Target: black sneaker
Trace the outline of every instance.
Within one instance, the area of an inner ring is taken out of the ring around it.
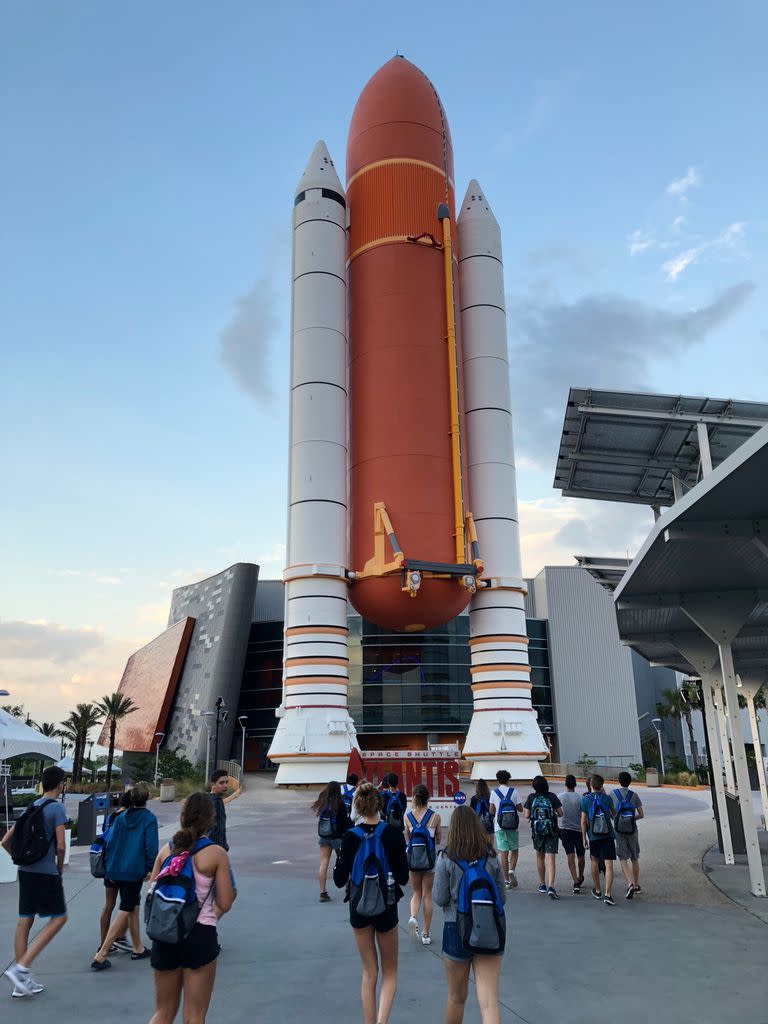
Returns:
[[[560,896],[559,895],[554,887],[550,887],[548,890],[549,897],[553,900],[559,900]]]
[[[146,947],[139,953],[131,952],[130,956],[132,961],[141,960],[151,957],[151,951]]]
[[[573,894],[581,894],[581,886],[577,884],[574,884],[572,890]]]
[[[615,902],[610,894],[607,894],[604,898],[604,904],[608,906],[615,906]]]
[[[599,901],[603,899],[602,894],[600,891],[593,888],[591,891],[592,897]]]
[[[326,890],[320,893],[319,901],[322,903],[330,902],[331,898]]]
[[[634,885],[633,887],[635,895],[636,894],[641,894],[642,890],[640,886],[638,885]]]
[[[634,895],[634,887],[631,883],[626,890],[625,897],[626,900],[631,900]]]
[[[538,893],[541,894],[546,895],[548,891],[547,886],[543,884],[541,884],[538,888]]]
[[[112,965],[109,959],[101,961],[94,959],[90,966],[92,970],[98,972],[106,970],[111,969]]]

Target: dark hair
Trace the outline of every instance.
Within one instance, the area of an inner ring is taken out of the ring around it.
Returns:
[[[209,792],[195,792],[186,799],[181,807],[180,820],[181,829],[173,836],[171,845],[174,853],[191,850],[197,840],[206,835],[215,821],[215,806],[213,798]]]
[[[490,791],[485,779],[479,779],[476,784],[476,797],[481,800],[490,801]]]
[[[125,809],[129,808],[132,804],[132,790],[127,788],[121,795],[119,803],[119,807]]]
[[[211,785],[215,783],[221,779],[225,777],[229,778],[229,773],[223,769],[218,769],[213,771],[211,775],[210,780]]]
[[[500,784],[505,785],[510,781],[511,777],[509,772],[503,769],[496,772],[496,779]]]
[[[42,786],[44,792],[49,792],[57,788],[66,778],[66,774],[59,766],[53,765],[44,769],[41,778]]]
[[[430,798],[430,793],[426,785],[422,784],[417,784],[413,790],[412,797],[413,805],[414,807],[423,808],[427,806]]]
[[[345,808],[341,792],[340,784],[336,781],[331,781],[320,791],[317,798],[311,806],[312,811],[318,816],[329,807],[333,816],[339,816]]]
[[[592,792],[593,786],[592,779],[593,781],[593,775],[588,773],[585,777],[585,784],[587,788],[588,792]]]
[[[631,777],[630,773],[626,771],[619,772],[618,779],[619,785],[623,788],[628,788],[631,782]]]
[[[594,773],[591,777],[591,781],[593,790],[599,790],[603,787],[604,783],[604,779],[600,774]]]
[[[365,781],[357,788],[353,803],[353,809],[355,813],[363,817],[375,817],[380,811],[381,803],[378,789],[369,782]]]
[[[358,782],[358,775],[355,773],[349,773],[347,776],[346,781],[348,785],[356,786]]]
[[[135,785],[131,791],[131,807],[145,807],[150,795],[149,790],[146,784],[142,782]]]
[[[565,778],[565,784],[567,789],[575,789],[576,785],[576,777],[572,774],[568,774]]]
[[[453,810],[448,830],[445,852],[450,859],[472,861],[481,859],[487,856],[495,856],[495,852],[489,846],[489,842],[479,817],[468,805],[457,807]]]
[[[390,772],[388,776],[388,784],[390,788],[397,788],[399,780],[398,776],[395,772]]]
[[[547,780],[543,776],[539,775],[532,780],[532,787],[537,794],[545,794],[549,792],[549,788]]]

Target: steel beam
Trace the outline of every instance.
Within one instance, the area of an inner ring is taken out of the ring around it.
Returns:
[[[665,542],[697,540],[746,539],[751,540],[758,538],[768,539],[768,519],[735,520],[723,520],[699,521],[677,526],[671,526],[662,532]]]
[[[614,408],[608,407],[588,405],[578,405],[578,411],[583,414],[600,415],[611,417],[629,418],[639,421],[675,421],[687,423],[699,423],[723,426],[752,427],[759,429],[765,426],[768,420],[744,417],[727,416],[679,411],[672,412]]]

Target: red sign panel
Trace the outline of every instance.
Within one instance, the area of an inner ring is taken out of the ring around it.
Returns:
[[[392,772],[398,775],[400,788],[407,796],[411,796],[415,785],[425,784],[433,799],[452,798],[460,789],[458,751],[352,751],[348,770],[377,786],[385,774]]]

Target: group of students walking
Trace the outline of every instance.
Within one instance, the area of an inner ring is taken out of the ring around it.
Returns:
[[[173,1024],[183,997],[183,1016],[186,1024],[203,1024],[214,985],[219,948],[217,927],[219,919],[231,909],[237,893],[227,851],[226,816],[223,800],[228,784],[228,773],[216,770],[210,781],[210,791],[193,793],[182,804],[179,831],[160,849],[157,818],[147,807],[149,788],[141,782],[122,794],[119,807],[109,815],[90,852],[91,873],[104,882],[105,902],[99,918],[100,945],[90,965],[94,973],[111,969],[110,954],[127,953],[132,961],[149,959],[154,970],[155,1011],[149,1024]],[[31,998],[44,990],[31,974],[31,964],[67,922],[67,910],[62,879],[65,847],[64,832],[66,814],[61,800],[65,779],[64,772],[56,766],[45,769],[42,775],[43,796],[32,804],[1,841],[19,868],[19,916],[14,938],[15,961],[4,973],[13,986],[13,998]],[[153,943],[150,950],[143,945],[139,918],[143,884],[150,882],[144,905],[144,926]],[[31,943],[30,932],[36,916],[47,921]]]
[[[532,790],[523,803],[508,772],[501,770],[493,790],[480,780],[470,804],[453,809],[442,851],[443,830],[440,817],[429,805],[430,795],[426,785],[414,786],[410,811],[395,774],[386,775],[380,789],[351,775],[343,786],[332,781],[320,793],[312,806],[318,822],[320,902],[330,902],[327,886],[331,852],[337,852],[332,881],[342,889],[362,966],[361,997],[364,1024],[388,1024],[397,986],[398,908],[406,883],[411,885],[409,929],[412,940],[431,946],[433,903],[443,909],[442,951],[447,985],[445,1024],[462,1024],[471,969],[483,1024],[499,1024],[499,975],[506,937],[505,901],[509,890],[516,888],[521,814],[530,824],[539,880],[539,892],[559,901],[555,883],[558,848],[562,840],[576,896],[583,890],[586,850],[590,853],[593,897],[612,907],[613,865],[618,855],[627,883],[626,899],[640,893],[637,821],[643,817],[642,802],[629,787],[632,778],[624,771],[613,794],[606,793],[603,778],[595,773],[587,781],[587,793],[577,794],[575,776],[567,776],[562,794],[550,793],[547,780],[540,775],[533,780]]]

